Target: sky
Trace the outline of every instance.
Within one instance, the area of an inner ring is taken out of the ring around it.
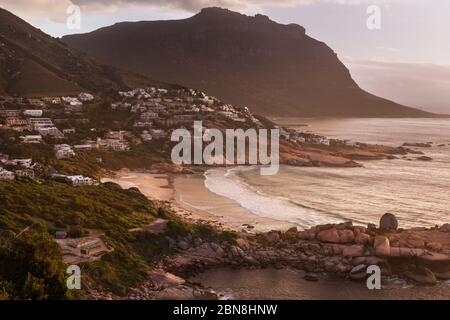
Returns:
[[[0,0],[0,6],[13,12],[45,32],[57,37],[67,34],[87,32],[122,21],[158,20],[179,19],[190,17],[204,7],[215,6],[225,7],[249,15],[261,13],[280,23],[296,23],[305,27],[309,35],[328,44],[350,70],[353,77],[363,89],[401,103],[438,112],[450,112],[450,0],[445,0]],[[68,29],[67,24],[68,18],[73,17],[66,11],[74,5],[80,6],[80,29]],[[372,27],[375,23],[376,28],[368,28],[368,19]]]

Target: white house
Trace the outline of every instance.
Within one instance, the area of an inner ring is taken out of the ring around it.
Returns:
[[[36,144],[38,144],[42,142],[42,136],[40,135],[27,135],[25,136],[21,136],[20,139],[21,139],[23,143]]]
[[[66,144],[60,144],[62,145],[57,145],[55,146],[56,152],[56,158],[59,159],[67,159],[72,157],[75,156],[75,152],[73,151],[72,147]]]
[[[163,130],[159,129],[154,129],[150,131],[152,138],[157,139],[155,140],[166,138],[168,133]]]
[[[149,131],[143,131],[141,135],[142,140],[145,141],[151,141],[153,137],[152,136],[152,135],[147,132]]]
[[[38,131],[41,136],[51,136],[55,138],[64,138],[64,136],[63,134],[58,128],[54,127],[41,127],[43,128],[38,128]]]
[[[26,116],[37,117],[42,117],[43,113],[43,110],[26,110],[22,113]]]
[[[3,169],[4,168],[0,168],[0,180],[14,180],[15,178],[15,177],[14,173]]]
[[[32,163],[32,159],[30,158],[26,159],[13,159],[17,164],[18,165],[23,166],[21,167],[27,168],[31,167]]]
[[[86,102],[94,100],[94,96],[92,94],[86,93],[80,93],[78,97],[79,100]]]
[[[83,186],[92,185],[96,182],[94,180],[88,177],[86,177],[79,175],[75,175],[77,176],[67,176],[68,181],[70,181],[73,186]]]

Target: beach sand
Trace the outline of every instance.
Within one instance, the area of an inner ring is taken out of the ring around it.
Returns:
[[[154,174],[134,172],[123,170],[116,172],[115,176],[101,179],[101,182],[112,182],[118,184],[124,189],[128,189],[134,187],[138,188],[145,196],[152,200],[163,201],[169,201],[174,199],[174,191],[170,184],[168,175],[164,174]]]
[[[173,184],[175,191],[175,205],[189,212],[191,218],[205,220],[218,225],[225,229],[230,230],[253,232],[266,232],[272,230],[286,230],[295,225],[288,222],[271,219],[257,216],[233,200],[218,195],[210,191],[205,187],[203,174],[194,174],[192,175],[178,175],[173,177]]]
[[[205,187],[203,174],[179,175],[154,174],[122,170],[116,172],[114,176],[108,177],[101,180],[103,182],[113,182],[118,184],[125,189],[136,187],[146,196],[152,200],[167,202],[171,209],[179,216],[190,221],[195,222],[206,223],[227,230],[254,232],[266,232],[272,230],[286,230],[295,225],[290,223],[257,216],[234,201],[216,194],[210,191]]]

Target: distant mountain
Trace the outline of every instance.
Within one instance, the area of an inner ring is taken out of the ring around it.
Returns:
[[[286,116],[308,116],[411,117],[430,116],[431,114],[386,100],[368,93],[358,87],[347,69],[339,60],[336,54],[325,44],[306,35],[303,27],[295,24],[285,25],[279,24],[262,15],[251,17],[220,8],[209,8],[186,20],[125,23],[119,23],[90,33],[63,37],[65,43],[90,54],[104,62],[165,81],[203,90],[227,102],[250,107],[252,111],[265,115]]]
[[[33,27],[26,22],[9,12],[0,8],[0,95],[38,96],[47,95],[57,95],[78,93],[82,90],[97,92],[113,90],[152,81],[147,78],[127,72],[120,71],[113,67],[109,67],[98,63],[84,54],[70,48],[60,40],[52,37]]]

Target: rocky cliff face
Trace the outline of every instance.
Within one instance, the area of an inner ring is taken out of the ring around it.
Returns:
[[[351,76],[348,70],[339,60],[335,52],[324,43],[307,36],[303,27],[295,24],[285,25],[279,24],[262,15],[251,17],[220,8],[209,8],[186,20],[122,23],[87,34],[67,36],[61,39],[68,44],[91,54],[105,62],[158,78],[165,81],[203,90],[229,103],[248,106],[255,112],[267,115],[312,116],[426,116],[424,112],[399,105],[372,95],[360,89]]]

